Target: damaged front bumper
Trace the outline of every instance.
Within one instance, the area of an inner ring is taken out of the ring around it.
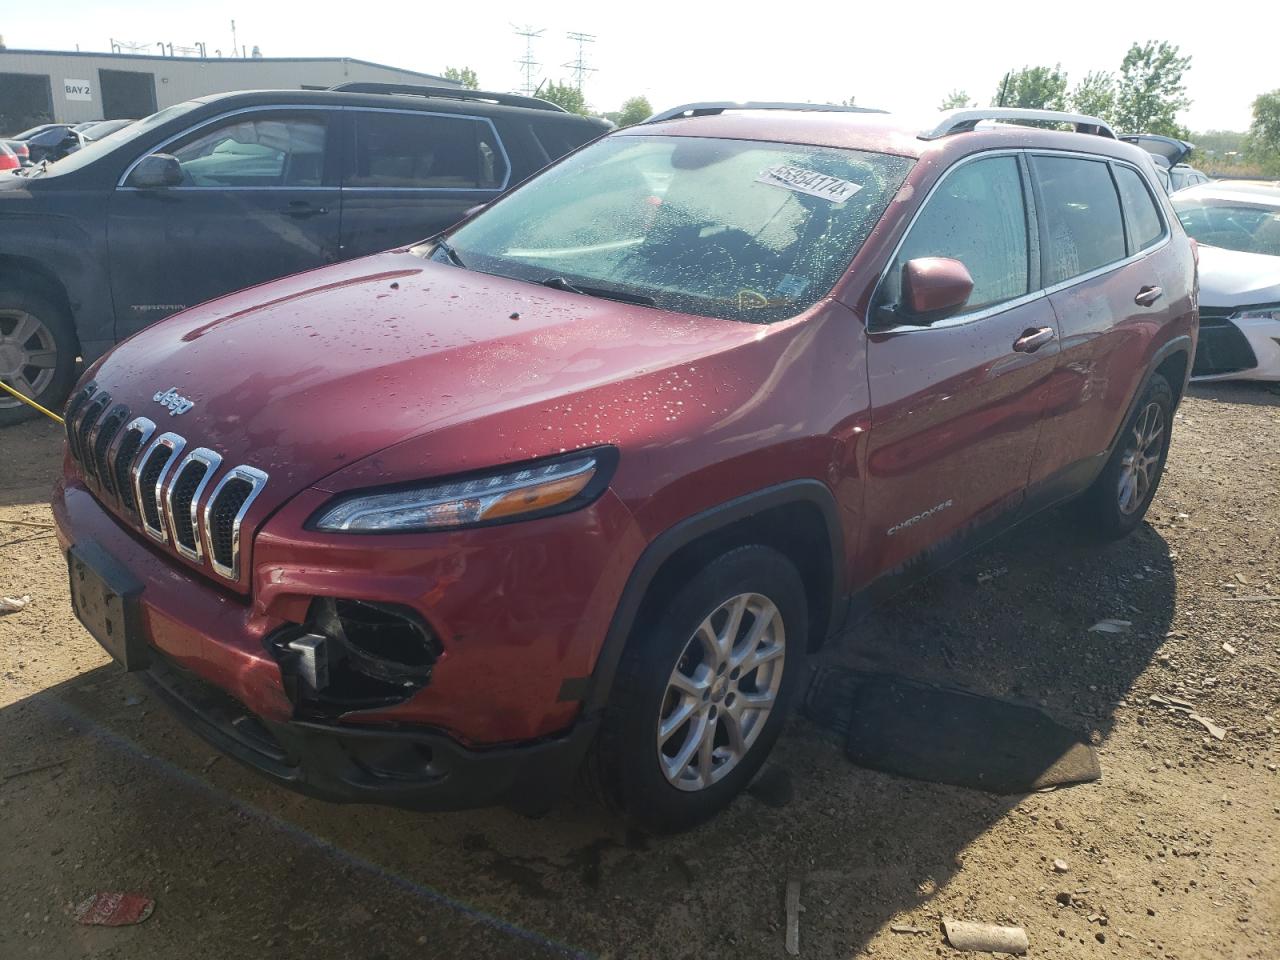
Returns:
[[[153,656],[144,676],[186,725],[220,750],[281,785],[332,802],[372,803],[442,812],[500,804],[533,816],[545,812],[571,781],[595,733],[595,723],[582,719],[565,735],[512,746],[469,749],[439,731],[350,726],[294,720],[279,722],[256,716],[230,696],[160,656]]]

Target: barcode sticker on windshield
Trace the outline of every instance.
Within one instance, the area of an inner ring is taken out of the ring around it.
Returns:
[[[790,165],[779,165],[767,169],[757,176],[756,182],[769,184],[824,199],[832,203],[845,202],[861,189],[861,185],[845,180]]]

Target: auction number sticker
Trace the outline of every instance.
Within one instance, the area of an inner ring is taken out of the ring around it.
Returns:
[[[783,164],[768,168],[757,176],[756,182],[769,184],[820,198],[833,203],[840,203],[849,199],[863,187],[859,184],[792,165]]]

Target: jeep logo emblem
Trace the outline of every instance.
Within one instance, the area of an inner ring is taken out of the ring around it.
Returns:
[[[190,410],[195,402],[182,396],[177,391],[177,387],[171,387],[166,390],[153,394],[153,400],[168,408],[171,416],[180,415]]]

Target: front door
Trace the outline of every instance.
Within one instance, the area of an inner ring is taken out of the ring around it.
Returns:
[[[869,579],[899,567],[941,541],[1020,505],[1035,454],[1048,385],[1058,354],[1056,319],[1047,297],[1039,292],[1037,244],[1030,224],[1026,164],[1014,153],[966,159],[946,173],[928,198],[894,258],[872,306],[867,350],[872,419],[868,450],[861,578]],[[948,257],[962,261],[975,281],[971,296],[959,313],[927,326],[894,321],[891,309],[898,301],[903,264],[918,257]]]
[[[244,111],[201,125],[156,150],[177,157],[184,177],[180,186],[145,189],[132,187],[127,179],[112,195],[108,230],[112,287],[119,339],[182,308],[255,284],[329,263],[338,258],[340,203],[332,134],[338,114],[332,110],[293,109]]]
[[[510,166],[493,124],[485,118],[384,109],[346,111],[351,128],[343,178],[342,255],[348,259],[420,241],[458,222],[470,208],[490,201],[506,186]]]

